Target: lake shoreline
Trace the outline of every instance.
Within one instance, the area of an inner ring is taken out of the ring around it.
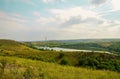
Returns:
[[[54,47],[38,47],[38,46],[35,48],[40,49],[49,50],[58,51],[71,52],[93,52],[100,53],[104,53],[113,54],[111,52],[105,51],[101,51],[89,50],[84,50],[72,49],[66,48]]]

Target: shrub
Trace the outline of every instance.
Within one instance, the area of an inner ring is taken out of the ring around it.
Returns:
[[[69,60],[66,58],[65,58],[61,60],[60,64],[63,65],[68,65],[69,64]]]
[[[66,55],[64,53],[60,53],[59,56],[60,59],[64,57]]]

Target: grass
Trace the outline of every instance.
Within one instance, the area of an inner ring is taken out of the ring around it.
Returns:
[[[26,46],[25,44],[11,40],[0,40],[0,55],[3,56],[13,56],[23,58],[35,60],[38,60],[46,62],[52,62],[64,65],[68,65],[75,66],[91,68],[100,69],[104,69],[108,70],[119,71],[120,73],[120,56],[113,55],[111,54],[97,53],[77,52],[67,52],[59,51],[61,52],[51,51],[42,51],[34,49],[31,48]],[[87,60],[90,59],[90,61]],[[96,63],[97,60],[97,65]],[[93,67],[94,66],[96,67]]]
[[[92,53],[82,52],[66,52],[46,51],[42,51],[30,48],[26,46],[22,43],[17,42],[12,40],[0,40],[0,75],[0,79],[120,79],[120,73],[118,72],[106,70],[98,70],[87,68],[77,67],[72,66],[79,63],[80,58],[81,59],[85,59],[84,58],[88,59],[95,58],[93,59],[99,58],[101,59],[102,57],[101,63],[102,63],[106,66],[110,65],[112,68],[114,65],[118,65],[118,68],[120,68],[120,57],[115,55],[109,54],[104,54],[96,53],[90,52]],[[116,64],[114,61],[113,60],[119,61]],[[63,65],[61,65],[60,65],[56,63],[62,63]],[[109,63],[105,63],[109,61],[112,61],[108,64]],[[64,65],[66,62],[68,65]],[[91,65],[91,60],[90,63]],[[40,61],[41,60],[43,61]],[[46,62],[43,62],[44,61]],[[50,62],[52,63],[49,63]],[[113,63],[113,66],[112,65]]]
[[[6,65],[5,65],[3,74],[1,79],[120,79],[120,73],[110,71],[94,70],[90,69],[80,68],[69,66],[63,66],[53,63],[48,63],[40,61],[33,60],[20,58],[14,57],[6,57],[0,56],[0,64],[2,60],[6,61]]]

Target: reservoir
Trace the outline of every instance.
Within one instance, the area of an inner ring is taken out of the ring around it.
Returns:
[[[54,47],[36,47],[39,49],[45,49],[57,51],[61,51],[72,52],[93,52],[92,50],[84,50],[72,49],[66,48]],[[95,52],[104,53],[109,53],[111,52],[105,51],[93,51]]]

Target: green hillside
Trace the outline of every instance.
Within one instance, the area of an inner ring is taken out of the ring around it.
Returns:
[[[63,66],[52,63],[47,63],[39,61],[31,60],[27,59],[23,59],[14,57],[6,57],[0,56],[0,79],[120,79],[120,73],[108,71],[95,70],[82,68],[78,68],[69,66]]]
[[[38,56],[43,53],[45,52],[39,50],[28,47],[26,44],[12,40],[7,40],[1,39],[0,42],[0,55],[9,56],[14,56],[28,58],[31,56]]]
[[[61,52],[45,50],[42,51],[34,48],[34,46],[28,45],[27,45],[24,43],[19,42],[12,40],[2,40],[4,39],[0,40],[0,68],[1,68],[0,70],[3,77],[2,79],[43,79],[103,79],[101,78],[108,79],[119,79],[120,77],[119,73],[120,71],[120,56],[112,54],[101,53],[87,52],[67,52],[59,51]],[[33,78],[28,78],[28,76],[30,76]],[[45,78],[39,78],[39,76],[41,77],[41,76]],[[21,78],[22,76],[26,78]],[[34,75],[33,73],[34,71]],[[89,76],[86,76],[87,75]],[[112,76],[114,77],[111,77]]]
[[[9,54],[16,53],[16,54],[23,53],[27,53],[34,52],[32,53],[40,52],[37,50],[35,50],[24,45],[26,44],[22,43],[12,40],[0,39],[0,48],[1,52],[5,52]]]
[[[68,52],[58,51],[60,52],[54,51],[48,51],[50,50],[42,51],[37,49],[33,49],[33,45],[32,48],[28,47],[29,46],[23,43],[18,42],[11,40],[0,40],[0,45],[1,43],[0,50],[1,50],[0,53],[1,56],[14,56],[22,58],[30,59],[34,60],[38,60],[46,62],[51,62],[63,65],[69,65],[79,67],[83,67],[95,69],[100,69],[107,70],[116,71],[120,72],[120,56],[112,54],[91,52]]]

